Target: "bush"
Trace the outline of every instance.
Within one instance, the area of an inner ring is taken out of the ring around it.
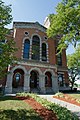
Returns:
[[[54,95],[55,96],[64,98],[62,97],[65,97],[63,93],[59,92]]]

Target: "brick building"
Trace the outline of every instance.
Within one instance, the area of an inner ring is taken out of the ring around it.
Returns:
[[[18,47],[18,51],[16,53],[16,57],[19,59],[16,65],[12,66],[9,66],[8,71],[9,69],[9,75],[8,73],[5,85],[5,91],[6,93],[23,92],[21,91],[28,92],[39,92],[44,93],[57,92],[61,89],[66,89],[68,84],[68,77],[67,68],[66,57],[66,53],[64,49],[61,54],[57,55],[56,56],[57,51],[56,49],[57,45],[57,41],[61,38],[58,37],[54,38],[48,38],[46,32],[46,28],[37,22],[34,23],[30,22],[14,22],[13,25],[13,37],[17,47]]]

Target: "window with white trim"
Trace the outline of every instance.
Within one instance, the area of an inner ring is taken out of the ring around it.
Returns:
[[[63,75],[64,74],[58,73],[58,82],[59,86],[64,86]]]
[[[47,57],[46,48],[46,44],[44,43],[42,43],[42,61],[47,61]]]
[[[40,58],[40,40],[38,36],[36,35],[34,35],[32,39],[32,59],[35,60],[39,60]]]
[[[29,54],[30,46],[30,42],[27,38],[24,42],[24,47],[23,54],[23,58],[29,59]]]

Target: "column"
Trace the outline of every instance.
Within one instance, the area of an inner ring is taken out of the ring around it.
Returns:
[[[29,92],[30,90],[30,74],[24,74],[24,92]]]
[[[29,56],[29,60],[31,60],[32,54],[32,40],[30,38],[30,47]]]
[[[40,43],[40,61],[42,61],[42,45]]]
[[[42,93],[46,93],[45,86],[45,75],[39,75],[39,85],[41,92]]]
[[[11,72],[9,72],[7,76],[7,79],[5,89],[5,93],[9,94],[12,93],[12,83],[13,73]]]
[[[49,56],[48,45],[47,46],[47,52],[46,50],[47,54],[47,61],[49,64]]]
[[[54,93],[55,93],[59,92],[58,81],[57,76],[52,76],[52,89]]]

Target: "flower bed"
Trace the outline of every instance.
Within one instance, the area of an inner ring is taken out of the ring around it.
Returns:
[[[58,93],[54,95],[53,98],[56,98],[62,100],[66,102],[68,102],[72,104],[74,104],[78,106],[80,106],[80,101],[77,99],[70,96],[66,94],[60,93]]]
[[[27,93],[29,94],[24,93],[20,93],[16,95],[21,96],[25,96],[26,98],[27,95],[35,99],[36,101],[49,110],[53,111],[57,116],[58,120],[79,120],[77,116],[72,113],[66,108],[60,106],[53,103],[49,102],[45,99],[43,99],[38,96],[34,94],[31,94]],[[50,118],[50,120],[51,120],[51,119]],[[55,120],[55,119],[54,118],[54,120]]]
[[[20,96],[16,96],[18,99],[22,100],[31,106],[38,114],[42,119],[47,120],[58,120],[56,115],[52,110],[48,110],[48,109],[44,107],[34,99],[31,97],[27,95],[28,96],[22,96],[24,95]]]

